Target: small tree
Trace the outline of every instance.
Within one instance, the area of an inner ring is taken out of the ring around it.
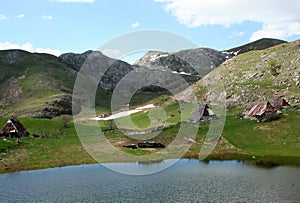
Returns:
[[[276,67],[277,63],[277,60],[275,59],[270,59],[272,60],[268,60],[270,61],[268,62],[271,67]]]
[[[270,66],[270,71],[271,75],[275,77],[279,75],[279,72],[278,74],[277,69],[278,69],[282,66],[278,64],[276,59],[272,59],[268,62]]]

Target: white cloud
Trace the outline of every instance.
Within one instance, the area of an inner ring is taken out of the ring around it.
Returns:
[[[6,16],[1,14],[0,15],[0,20],[5,20],[6,18]]]
[[[40,53],[44,53],[51,54],[57,56],[61,55],[62,53],[62,51],[58,50],[56,50],[48,48],[37,48],[36,47],[35,52]]]
[[[56,0],[56,2],[60,2],[73,3],[92,3],[96,1],[94,0]]]
[[[210,0],[210,1],[204,0],[153,0],[164,4],[165,11],[169,12],[176,17],[178,22],[189,27],[196,27],[204,25],[220,25],[229,26],[249,21],[263,24],[262,28],[253,34],[250,39],[253,40],[263,37],[278,37],[282,38],[294,35],[298,35],[300,31],[300,14],[299,10],[300,6],[300,0],[290,0],[288,1],[276,0]]]
[[[43,19],[52,20],[52,16],[42,16]]]
[[[295,35],[300,35],[300,22],[296,22],[292,23],[288,23],[270,24],[264,24],[261,30],[254,32],[250,38],[250,41],[254,41],[265,37],[272,38],[282,38],[289,37]]]
[[[0,50],[15,49],[20,49],[30,52],[34,51],[33,50],[33,45],[31,43],[27,42],[23,44],[16,44],[9,42],[0,42]]]
[[[22,13],[18,15],[17,18],[24,18],[26,16],[24,15],[26,14]]]
[[[17,49],[26,50],[24,51],[33,52],[42,53],[46,53],[58,56],[62,54],[62,51],[58,50],[54,50],[49,48],[33,48],[33,45],[29,42],[27,42],[23,44],[17,44],[9,42],[0,42],[0,50]]]
[[[132,29],[133,28],[136,28],[140,26],[140,23],[139,22],[135,22],[131,24]]]

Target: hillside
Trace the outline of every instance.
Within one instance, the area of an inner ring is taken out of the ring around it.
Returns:
[[[284,97],[293,105],[300,105],[300,40],[282,44],[264,50],[247,52],[248,53],[241,54],[228,60],[215,70],[191,87],[197,92],[199,98],[211,100],[210,96],[211,94],[205,89],[204,81],[208,82],[213,81],[220,81],[224,86],[226,90],[226,101],[230,104],[243,106],[250,102],[257,101],[272,101],[276,97]]]
[[[72,89],[75,77],[76,77],[76,71],[72,70],[62,63],[58,61],[58,58],[54,56],[46,54],[39,54],[31,53],[19,50],[10,50],[6,51],[0,51],[0,67],[1,71],[0,80],[0,115],[5,116],[27,116],[52,118],[61,114],[70,114],[72,110],[71,99]]]

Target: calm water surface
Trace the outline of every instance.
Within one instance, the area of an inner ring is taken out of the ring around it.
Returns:
[[[235,161],[229,161],[221,162],[215,161],[208,163],[201,162],[197,160],[182,159],[170,168],[164,171],[155,174],[142,176],[132,176],[119,174],[111,171],[100,165],[83,165],[41,170],[12,173],[0,175],[0,202],[300,202],[300,168],[283,166],[268,168],[259,167]],[[168,161],[164,161],[160,163],[147,164],[131,163],[127,167],[154,167],[159,164],[163,164]],[[126,168],[126,163],[121,165]]]

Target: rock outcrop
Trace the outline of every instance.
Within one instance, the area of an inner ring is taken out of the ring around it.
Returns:
[[[88,51],[81,54],[67,53],[59,56],[59,60],[75,70],[79,72],[82,67],[84,70],[80,71],[89,78],[98,83],[100,88],[110,91],[114,90],[115,87],[120,80],[127,74],[135,68],[127,63],[123,61],[111,58],[104,55],[99,51]]]
[[[154,51],[149,52],[143,57],[135,63],[135,65],[147,67],[153,69],[159,69],[163,71],[170,71],[175,74],[181,74],[189,83],[193,83],[197,81],[213,70],[225,61],[228,57],[226,54],[216,50],[207,48],[200,48],[194,49],[183,50],[175,53],[171,53]]]
[[[77,71],[79,71],[82,66],[87,59],[90,54],[94,52],[90,50],[81,54],[71,53],[66,53],[59,56],[59,60],[68,66],[72,68]]]
[[[66,94],[66,95],[59,96],[54,98],[51,102],[46,104],[46,105],[41,111],[34,114],[33,117],[48,118],[53,118],[62,115],[66,114],[71,115],[73,111],[76,114],[80,112],[81,108],[78,104],[75,106],[72,112],[72,95],[70,95]]]

